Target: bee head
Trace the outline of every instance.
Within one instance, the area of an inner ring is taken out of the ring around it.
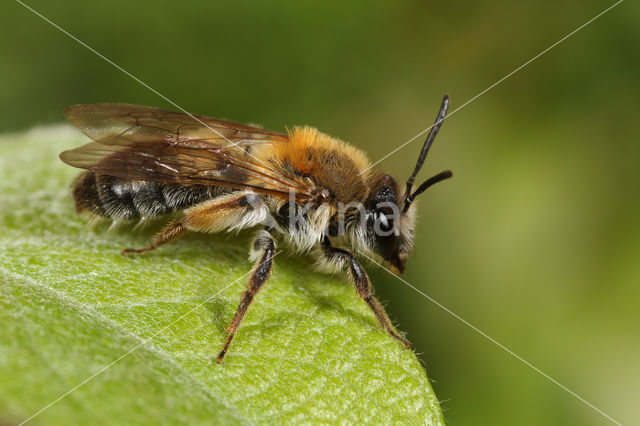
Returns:
[[[413,248],[413,235],[415,219],[415,206],[404,212],[397,182],[389,175],[381,174],[373,176],[372,189],[366,204],[367,215],[366,226],[367,239],[371,245],[370,249],[380,256],[394,268],[397,272],[402,273],[405,268],[405,262]]]
[[[374,241],[373,250],[391,265],[400,273],[404,272],[406,260],[413,248],[415,217],[416,208],[413,204],[415,198],[431,186],[441,181],[452,177],[452,172],[448,170],[435,175],[420,184],[416,190],[412,192],[414,181],[424,162],[428,152],[445,118],[449,103],[449,96],[445,95],[435,122],[430,131],[425,141],[412,174],[408,179],[404,193],[400,194],[397,183],[390,175],[376,174],[372,176],[371,186],[372,190],[366,205],[368,213],[367,218],[367,229],[370,241]]]

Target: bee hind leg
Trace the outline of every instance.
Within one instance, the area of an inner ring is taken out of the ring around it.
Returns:
[[[205,232],[217,232],[225,229],[230,230],[238,230],[260,224],[267,216],[267,211],[263,201],[260,197],[247,191],[227,194],[197,204],[187,209],[184,216],[172,222],[156,235],[151,245],[141,249],[126,249],[121,253],[125,256],[130,253],[135,253],[139,254],[146,253],[183,235],[188,231]]]
[[[178,219],[169,224],[158,233],[155,236],[151,244],[147,247],[140,249],[126,248],[122,251],[122,255],[126,256],[131,253],[142,254],[149,252],[160,246],[170,242],[180,237],[189,231],[182,223],[182,219]]]
[[[369,278],[364,269],[359,263],[353,254],[349,251],[331,246],[329,239],[326,236],[322,244],[323,254],[328,262],[337,264],[342,267],[346,267],[348,275],[358,294],[366,303],[373,312],[381,325],[389,335],[401,343],[407,348],[411,346],[410,342],[399,335],[395,330],[384,309],[377,299],[372,295],[372,289]]]
[[[253,248],[252,252],[256,254],[257,260],[249,280],[248,286],[242,296],[236,312],[228,327],[225,331],[228,333],[223,348],[217,358],[217,362],[221,363],[230,346],[241,323],[245,316],[254,297],[266,282],[271,274],[275,252],[275,242],[267,230],[262,230],[258,235],[253,244]]]

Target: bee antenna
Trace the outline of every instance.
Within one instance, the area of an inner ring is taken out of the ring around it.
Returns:
[[[431,177],[422,183],[416,190],[416,191],[406,197],[405,204],[403,208],[403,213],[405,213],[408,209],[411,204],[415,199],[419,195],[423,192],[428,188],[441,181],[451,178],[453,175],[452,171],[446,170],[435,175]]]
[[[448,94],[445,94],[442,101],[441,106],[436,119],[425,141],[417,161],[414,171],[407,181],[405,194],[405,202],[403,210],[406,212],[413,199],[427,188],[435,183],[452,176],[443,177],[420,190],[428,182],[432,179],[443,174],[444,172],[429,179],[422,184],[415,193],[411,194],[411,192],[415,179],[423,164],[430,148],[445,118],[448,108],[450,99]]]

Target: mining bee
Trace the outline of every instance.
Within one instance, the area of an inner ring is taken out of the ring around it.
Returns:
[[[66,118],[93,141],[81,147],[61,153],[60,157],[66,164],[86,170],[74,181],[72,190],[77,212],[110,219],[115,222],[141,220],[176,213],[183,213],[159,232],[148,247],[140,249],[124,249],[123,254],[148,252],[190,232],[240,231],[249,228],[259,228],[251,248],[251,257],[255,265],[236,312],[226,331],[226,340],[217,360],[222,361],[253,299],[271,275],[277,240],[297,253],[311,252],[316,255],[318,269],[330,272],[344,271],[387,333],[407,347],[411,344],[396,332],[383,308],[375,297],[367,274],[352,252],[340,247],[347,246],[383,260],[400,274],[413,247],[416,208],[414,199],[433,184],[452,176],[451,171],[444,171],[426,180],[413,191],[413,184],[447,112],[450,99],[445,95],[435,122],[422,148],[414,170],[403,189],[388,174],[372,170],[364,153],[353,146],[310,127],[295,127],[286,134],[265,130],[259,127],[150,107],[112,103],[77,105],[65,109]]]

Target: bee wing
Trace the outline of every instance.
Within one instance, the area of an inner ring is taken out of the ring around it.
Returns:
[[[288,141],[288,135],[263,129],[256,127],[207,117],[188,114],[151,107],[116,103],[74,105],[65,109],[65,117],[87,136],[93,140],[104,144],[118,143],[122,139],[133,142],[146,142],[161,139],[169,141],[225,141],[229,142],[274,141]]]
[[[288,143],[287,135],[246,125],[200,116],[196,116],[149,107],[124,104],[93,104],[71,106],[65,110],[66,117],[86,135],[95,141],[78,148],[63,152],[59,157],[67,164],[95,172],[129,179],[224,186],[232,188],[243,188],[276,195],[288,196],[292,190],[298,198],[305,198],[310,194],[310,190],[294,178],[257,159],[252,153],[271,144]]]

